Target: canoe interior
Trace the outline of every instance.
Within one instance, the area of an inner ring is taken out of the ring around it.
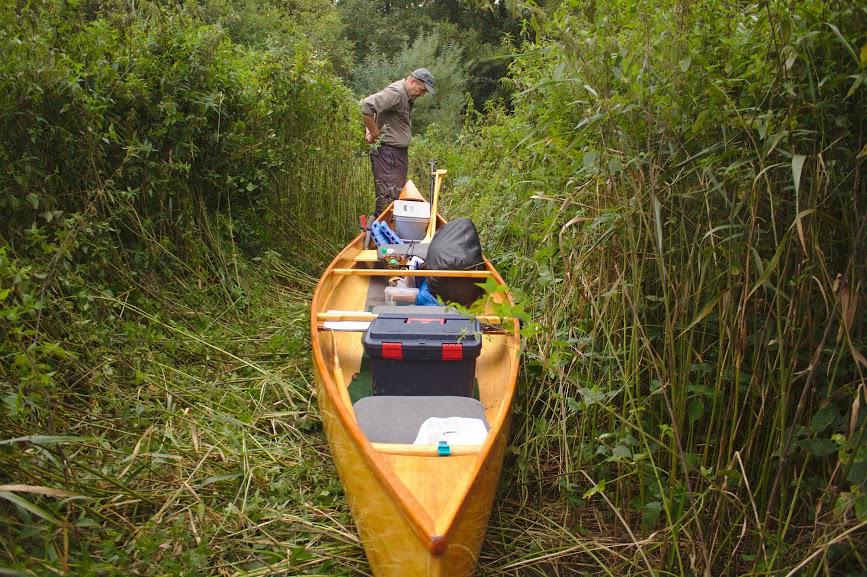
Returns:
[[[446,458],[429,455],[408,454],[398,448],[370,444],[355,422],[346,388],[361,368],[363,352],[362,333],[317,330],[316,315],[330,310],[365,311],[368,290],[373,277],[353,274],[332,274],[333,269],[372,268],[373,263],[356,260],[362,249],[363,236],[359,236],[337,256],[321,279],[312,304],[312,340],[320,408],[335,460],[375,575],[396,575],[385,567],[394,565],[395,550],[382,542],[403,543],[401,551],[417,550],[416,560],[406,553],[401,571],[416,565],[420,575],[463,575],[471,573],[482,541],[498,479],[507,436],[518,368],[519,342],[517,321],[505,320],[500,332],[482,334],[482,351],[475,364],[479,398],[491,428],[483,445]],[[399,512],[401,521],[382,519],[383,509]],[[405,535],[393,536],[397,529],[413,535],[415,549],[407,543]],[[491,297],[500,302],[511,301],[509,292],[500,292]],[[371,511],[383,498],[389,501],[388,506],[375,513]],[[498,282],[502,280],[487,260],[486,265]],[[495,314],[489,302],[485,314]],[[391,213],[387,210],[382,219],[388,220]]]

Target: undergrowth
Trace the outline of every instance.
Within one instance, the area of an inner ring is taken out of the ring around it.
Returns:
[[[473,216],[488,251],[542,328],[526,344],[505,502],[517,500],[529,510],[554,509],[558,517],[538,531],[529,518],[524,531],[494,523],[490,543],[513,573],[543,575],[574,571],[620,575],[862,575],[867,569],[867,475],[864,291],[867,199],[863,174],[867,48],[863,32],[867,15],[857,3],[799,2],[726,3],[710,0],[699,2],[566,2],[529,20],[536,38],[517,47],[508,81],[517,92],[512,109],[494,104],[471,115],[456,146],[430,131],[414,145],[415,159],[435,157],[452,172],[444,197],[447,215]]]
[[[703,2],[565,2],[547,9],[523,4],[535,40],[511,46],[513,102],[472,112],[457,142],[431,128],[410,152],[416,177],[432,157],[451,172],[444,191],[446,216],[473,216],[486,248],[540,329],[527,340],[511,445],[481,560],[482,575],[863,575],[867,569],[867,449],[865,443],[864,206],[864,9],[852,2]],[[208,23],[234,21],[223,4],[181,5],[41,1],[0,5],[0,210],[0,574],[167,575],[368,574],[311,397],[306,305],[320,269],[355,231],[355,216],[372,205],[356,102],[305,40],[284,47],[273,41],[298,30],[293,22],[275,22],[276,37]],[[236,13],[257,13],[254,3]]]
[[[38,389],[43,398],[4,396],[7,418],[0,447],[3,507],[0,540],[5,574],[40,575],[53,571],[73,575],[260,575],[287,572],[349,572],[358,568],[363,557],[356,536],[346,527],[350,521],[321,430],[312,392],[306,331],[308,320],[307,296],[313,281],[272,255],[260,262],[240,264],[246,301],[240,306],[216,288],[178,280],[158,288],[149,284],[163,279],[126,279],[130,290],[118,295],[95,288],[86,291],[92,308],[69,317],[76,335],[51,346],[51,355],[64,359],[63,374],[45,375],[60,382]],[[3,259],[3,272],[9,272],[9,257]]]

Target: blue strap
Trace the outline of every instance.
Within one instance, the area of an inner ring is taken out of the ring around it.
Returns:
[[[451,453],[450,447],[446,441],[439,441],[438,446],[438,455],[441,457],[445,457],[450,455]]]
[[[419,285],[419,291],[417,295],[416,304],[424,306],[435,306],[439,304],[436,298],[428,290],[426,278],[424,277]]]

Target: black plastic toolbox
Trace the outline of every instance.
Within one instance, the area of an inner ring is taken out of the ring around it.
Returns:
[[[372,362],[373,391],[375,395],[423,396],[430,395],[473,396],[476,360],[481,350],[481,329],[478,320],[460,314],[448,312],[419,312],[417,306],[411,311],[382,313],[372,322],[363,339],[364,347]]]

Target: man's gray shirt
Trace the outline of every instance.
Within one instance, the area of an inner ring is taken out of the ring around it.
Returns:
[[[381,144],[404,148],[409,146],[411,135],[411,115],[414,103],[410,97],[405,85],[405,80],[401,79],[392,83],[382,90],[363,99],[361,105],[363,114],[375,116],[377,125],[381,132]]]

